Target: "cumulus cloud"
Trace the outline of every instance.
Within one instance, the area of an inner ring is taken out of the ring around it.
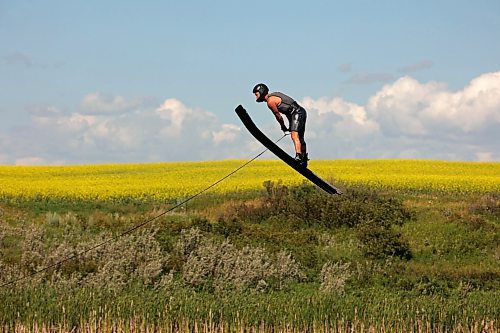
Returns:
[[[247,144],[238,136],[239,126],[222,123],[211,113],[198,108],[191,108],[179,100],[171,98],[152,108],[148,99],[127,99],[119,96],[102,98],[102,94],[91,94],[84,97],[77,110],[73,112],[63,112],[55,107],[30,107],[31,123],[3,135],[0,145],[0,157],[3,164],[52,164],[55,160],[62,164],[79,163],[169,161],[229,158],[243,158],[246,154],[237,146]],[[133,106],[136,111],[126,112]],[[222,145],[229,142],[233,145]],[[214,149],[215,144],[220,146]]]
[[[308,112],[306,136],[310,158],[316,159],[361,158],[407,158],[493,161],[500,161],[500,131],[500,72],[479,75],[460,90],[452,91],[445,84],[437,82],[420,82],[407,75],[387,84],[369,98],[367,103],[363,105],[347,101],[339,97],[305,98],[298,101]],[[173,97],[156,104],[145,98],[130,98],[93,93],[84,97],[74,110],[62,110],[55,106],[33,106],[26,108],[32,117],[30,123],[7,132],[0,132],[0,164],[57,164],[199,160],[210,160],[232,158],[250,158],[264,148],[238,123],[222,122],[216,115],[201,108],[193,107]],[[269,121],[259,126],[272,140],[281,137],[279,126],[269,112]],[[288,137],[279,143],[288,152],[293,155],[293,147]]]
[[[301,103],[312,116],[308,117],[308,121],[312,124],[314,131],[327,131],[347,137],[352,138],[365,136],[374,133],[378,131],[378,124],[369,118],[364,107],[356,104],[347,102],[340,98],[335,98],[331,99],[325,98],[314,100],[309,97],[305,97]]]
[[[317,155],[322,158],[340,157],[345,158],[410,158],[495,161],[500,159],[500,150],[497,143],[500,142],[500,134],[498,130],[500,123],[500,72],[484,74],[474,79],[463,89],[456,91],[450,91],[445,84],[437,82],[421,83],[407,75],[390,84],[386,85],[371,97],[366,105],[359,105],[345,101],[340,98],[321,98],[317,99],[305,98],[301,102],[310,114],[308,118],[308,142],[311,149],[318,147]]]
[[[63,113],[62,112],[59,108],[52,106],[32,105],[26,107],[26,111],[32,115],[37,116],[49,116],[59,114]]]
[[[454,92],[448,90],[445,85],[433,82],[423,84],[410,77],[404,77],[391,84],[385,86],[369,100],[367,107],[368,111],[381,125],[386,133],[391,133],[397,135],[415,135],[419,136],[430,135],[431,131],[443,131],[450,134],[465,134],[481,132],[492,126],[497,126],[500,122],[500,72],[484,74],[474,79],[462,90]]]
[[[215,117],[213,114],[199,110],[194,110],[189,108],[180,101],[176,99],[167,99],[155,112],[159,117],[161,119],[166,122],[166,126],[160,131],[165,138],[178,138],[186,127],[191,125],[196,126],[205,123],[209,126],[215,121]],[[206,136],[206,130],[203,130]]]
[[[237,137],[241,130],[240,127],[233,124],[222,124],[222,126],[221,130],[215,131],[212,132],[212,136],[214,144],[219,144],[224,142],[229,143],[231,143],[236,141]]]
[[[147,104],[148,99],[144,98],[137,98],[127,99],[122,96],[110,96],[97,92],[86,95],[83,99],[80,106],[80,112],[88,114],[107,114],[122,113],[132,111],[138,108]]]
[[[497,144],[500,140],[500,134],[497,129],[500,124],[500,72],[484,74],[474,79],[462,90],[454,91],[449,90],[446,85],[437,82],[421,83],[410,77],[403,77],[391,84],[385,86],[377,93],[371,97],[366,107],[369,116],[378,123],[383,134],[394,142],[399,139],[404,138],[412,141],[420,153],[418,157],[425,158],[464,159],[469,160],[500,160],[500,152]]]

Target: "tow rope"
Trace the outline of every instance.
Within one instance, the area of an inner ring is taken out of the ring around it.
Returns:
[[[146,225],[170,212],[192,200],[214,187],[252,162],[269,150],[267,148],[231,172],[209,186],[186,199],[165,211],[121,233],[76,254],[61,260],[55,263],[18,278],[12,280],[0,285],[0,288],[8,286],[29,278],[53,268],[57,267],[66,262],[70,261],[102,246],[111,243],[128,234]],[[286,133],[274,143],[278,143],[281,140],[290,133]]]

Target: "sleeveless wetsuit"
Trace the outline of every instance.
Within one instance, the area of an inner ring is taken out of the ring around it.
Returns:
[[[305,129],[305,125],[307,117],[307,113],[305,109],[299,105],[296,101],[287,95],[280,92],[274,92],[269,94],[269,96],[275,96],[280,98],[281,102],[278,106],[278,111],[286,116],[289,122],[289,127],[290,131],[297,131],[302,142],[303,138]]]
[[[307,161],[306,148],[306,143],[304,139],[306,121],[307,117],[307,113],[305,109],[299,105],[296,101],[287,95],[280,92],[274,92],[269,94],[269,96],[275,96],[281,98],[281,102],[278,106],[278,111],[286,116],[289,122],[289,130],[298,132],[299,139],[301,143],[302,154],[306,156],[306,161]]]

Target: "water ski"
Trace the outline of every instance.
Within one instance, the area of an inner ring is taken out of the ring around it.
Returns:
[[[335,195],[339,195],[343,193],[336,188],[336,187],[328,183],[319,177],[306,167],[301,166],[298,162],[279,147],[262,132],[257,127],[250,117],[245,109],[240,104],[235,110],[236,113],[250,133],[260,142],[280,159],[327,193]]]

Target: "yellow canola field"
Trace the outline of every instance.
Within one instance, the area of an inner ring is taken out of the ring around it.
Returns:
[[[246,162],[242,159],[221,161],[132,164],[88,165],[70,166],[0,166],[0,199],[27,199],[40,198],[70,200],[76,199],[93,200],[170,200],[193,195],[214,183]],[[447,192],[500,192],[500,163],[427,161],[413,160],[328,160],[328,161],[310,161],[310,169],[323,178],[335,184],[364,184],[379,188],[388,188],[408,190],[437,190]],[[303,181],[303,177],[280,161],[274,160],[256,160],[245,167],[210,190],[213,193],[225,193],[244,190],[262,189],[264,180],[276,181],[280,180],[289,185],[297,184]]]

